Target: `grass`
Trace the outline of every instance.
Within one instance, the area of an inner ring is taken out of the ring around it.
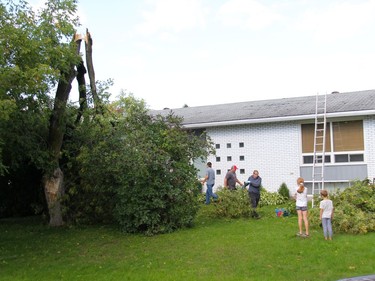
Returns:
[[[347,277],[375,274],[375,233],[360,235],[336,234],[333,241],[324,241],[321,228],[310,230],[311,237],[306,239],[296,237],[297,227],[297,220],[296,216],[279,218],[274,215],[273,207],[266,207],[261,209],[262,220],[246,219],[226,220],[209,218],[210,206],[203,206],[193,228],[180,230],[174,233],[150,237],[120,233],[115,227],[77,227],[51,228],[43,224],[38,218],[6,219],[0,220],[0,280],[179,280],[335,280]]]

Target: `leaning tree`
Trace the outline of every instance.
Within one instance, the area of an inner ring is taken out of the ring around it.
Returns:
[[[79,104],[75,124],[79,124],[83,112],[87,107],[87,94],[85,78],[86,69],[82,58],[80,54],[81,42],[85,41],[86,61],[90,82],[90,90],[95,106],[99,108],[99,99],[96,91],[95,78],[92,56],[92,38],[87,29],[84,36],[74,33],[79,24],[76,14],[77,4],[75,0],[51,0],[46,2],[44,7],[35,12],[26,1],[21,0],[16,3],[9,1],[0,4],[0,60],[0,105],[3,113],[0,117],[1,124],[0,143],[0,174],[4,175],[12,165],[17,167],[17,160],[31,162],[43,171],[43,185],[50,218],[50,225],[55,226],[63,225],[63,221],[60,200],[64,192],[64,177],[60,164],[62,146],[67,124],[67,105],[72,86],[72,82],[76,78],[78,82]],[[33,131],[33,127],[46,127],[35,134],[25,134],[26,137],[21,136],[22,126],[28,126],[27,132]],[[7,154],[7,163],[3,158],[2,148],[10,144],[15,148]]]

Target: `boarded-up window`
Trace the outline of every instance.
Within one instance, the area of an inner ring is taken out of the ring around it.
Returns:
[[[341,151],[353,151],[364,150],[363,124],[362,119],[357,121],[337,122],[333,122],[333,133],[334,137],[333,141],[334,145],[334,151],[338,152]]]
[[[302,152],[305,153],[313,153],[314,151],[314,138],[315,124],[302,124]],[[331,124],[327,123],[326,128],[326,134],[325,149],[326,153],[331,151],[330,138],[330,125]]]

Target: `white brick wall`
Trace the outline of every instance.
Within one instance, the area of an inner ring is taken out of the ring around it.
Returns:
[[[367,162],[368,168],[368,176],[371,181],[375,178],[375,118],[374,116],[370,116],[365,118],[363,122],[364,134],[365,157],[365,162]]]
[[[220,149],[216,149],[216,155],[221,158],[221,162],[216,162],[216,156],[210,156],[207,160],[212,162],[214,171],[221,170],[221,175],[216,175],[216,188],[223,185],[224,177],[228,169],[233,165],[237,165],[240,169],[244,169],[245,173],[241,174],[239,169],[236,173],[239,180],[244,181],[251,175],[253,170],[257,168],[262,179],[262,185],[269,191],[277,191],[281,184],[285,181],[290,191],[294,190],[296,180],[299,175],[301,149],[300,140],[300,124],[289,122],[282,122],[278,123],[261,124],[208,128],[207,132],[211,137],[214,142],[220,144]],[[227,162],[227,156],[231,156],[233,161]],[[239,160],[239,156],[245,156],[244,162]],[[239,147],[240,142],[244,142],[244,148]],[[231,143],[231,148],[227,148],[227,143]]]

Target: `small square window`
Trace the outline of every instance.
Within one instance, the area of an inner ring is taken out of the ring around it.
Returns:
[[[245,159],[245,156],[239,156],[239,160],[242,161],[246,160]]]
[[[245,174],[245,169],[240,169],[240,174]]]
[[[221,161],[221,157],[216,157],[216,162],[220,162]]]
[[[227,148],[231,148],[231,143],[227,143]]]
[[[232,156],[227,156],[227,161],[232,161]]]
[[[216,175],[221,175],[221,170],[216,170]]]
[[[239,145],[240,148],[243,148],[244,147],[244,143],[242,142],[240,142]]]
[[[220,144],[216,144],[215,147],[216,149],[220,149]]]

